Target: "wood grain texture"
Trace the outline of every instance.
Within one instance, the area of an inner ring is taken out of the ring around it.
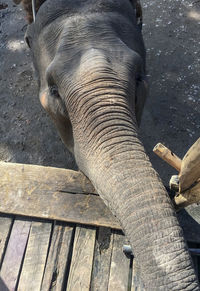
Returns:
[[[67,189],[81,191],[82,187],[79,180],[86,179],[83,175],[77,172],[67,170],[36,166],[0,163],[0,181],[1,185],[0,194],[0,212],[4,213],[50,219],[61,221],[103,226],[119,229],[121,228],[117,220],[105,205],[100,197],[96,195],[73,194],[71,193],[65,192]],[[76,181],[78,186],[76,190]],[[83,178],[76,178],[80,176]],[[71,177],[71,172],[73,172]]]
[[[65,280],[65,275],[68,257],[71,245],[71,241],[73,233],[74,228],[63,223],[59,223],[55,225],[51,241],[51,244],[45,269],[44,277],[43,278],[41,291],[58,291],[62,290],[63,285]]]
[[[182,192],[189,188],[190,186],[200,178],[200,137],[190,148],[185,155],[182,161],[181,168],[181,170],[179,174],[179,192]]]
[[[33,222],[32,223],[31,229],[30,233],[26,252],[22,269],[18,287],[18,291],[30,290],[35,291],[40,290],[45,265],[46,261],[49,242],[51,231],[51,223]]]
[[[112,257],[110,271],[109,283],[108,287],[108,291],[127,291],[128,287],[128,281],[129,271],[130,261],[125,255],[122,250],[123,244],[126,244],[125,238],[126,237],[116,231],[114,231],[113,249],[112,253]]]
[[[8,241],[10,232],[12,226],[13,218],[3,217],[4,216],[0,217],[0,265],[1,267],[4,252],[6,248],[6,245]]]
[[[31,225],[31,221],[25,221],[17,219],[14,222],[10,236],[4,259],[2,265],[1,269],[0,276],[3,281],[5,285],[9,290],[10,291],[14,291],[16,287],[17,281],[25,250],[28,238]]]
[[[110,228],[105,228],[101,227],[99,228],[95,247],[95,252],[94,257],[92,274],[91,287],[91,291],[104,291],[108,289],[109,276],[110,272],[110,267],[112,254],[113,242],[113,234]]]
[[[166,162],[173,167],[179,172],[181,168],[181,159],[178,157],[169,149],[162,144],[160,143],[159,143],[153,148],[153,152],[156,154]]]
[[[35,165],[21,164],[0,162],[0,178],[1,186],[9,192],[16,189],[23,191],[26,191],[29,196],[32,192],[37,190],[43,193],[50,190],[53,192],[58,192],[81,193],[96,193],[94,188],[90,181],[86,177],[85,175],[80,172],[67,169],[58,168],[41,166]]]
[[[100,227],[98,231],[97,240],[96,240],[94,257],[92,273],[91,290],[92,291],[103,291],[108,289],[109,276],[110,272],[110,267],[112,254],[113,242],[113,234],[110,228],[108,228]]]
[[[69,276],[67,286],[67,291],[88,291],[90,288],[93,261],[95,242],[96,232],[96,228],[86,227],[79,227],[79,225],[76,229],[73,249],[72,258]]]
[[[135,259],[133,259],[133,265],[132,278],[132,282],[131,291],[145,291],[144,285],[140,277],[139,269],[135,261]]]

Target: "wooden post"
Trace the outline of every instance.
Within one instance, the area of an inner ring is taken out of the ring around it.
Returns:
[[[200,202],[200,137],[190,148],[185,155],[182,161],[173,153],[170,150],[160,143],[159,143],[154,147],[153,151],[160,157],[173,167],[179,172],[179,176],[172,176],[170,181],[170,185],[174,190],[178,192],[174,199],[175,208],[178,210],[191,204]]]
[[[200,137],[190,148],[185,155],[182,161],[181,168],[179,175],[179,192],[182,192],[189,188],[190,186],[200,178]]]
[[[170,150],[162,144],[160,143],[159,143],[153,148],[153,152],[156,154],[170,165],[176,169],[178,171],[180,171],[181,167],[181,159],[178,157]]]

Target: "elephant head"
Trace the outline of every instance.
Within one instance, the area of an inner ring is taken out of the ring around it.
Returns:
[[[140,27],[137,20],[136,1],[124,0],[46,0],[40,7],[37,14],[35,23],[29,24],[26,36],[27,42],[31,50],[34,64],[39,79],[39,94],[41,103],[52,118],[65,144],[74,155],[79,168],[91,181],[106,204],[117,217],[132,246],[137,261],[147,290],[199,290],[198,284],[187,247],[173,207],[164,187],[155,171],[152,167],[138,136],[138,128],[147,90],[147,85],[145,77],[145,51]]]

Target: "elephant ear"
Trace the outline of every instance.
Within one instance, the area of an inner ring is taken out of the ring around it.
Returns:
[[[136,15],[137,23],[140,28],[141,30],[142,28],[142,23],[143,19],[142,12],[142,7],[140,1],[141,0],[130,0],[130,1],[136,12]]]

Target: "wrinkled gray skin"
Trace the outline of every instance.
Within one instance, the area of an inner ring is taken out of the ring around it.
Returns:
[[[36,23],[29,26],[26,37],[32,52],[34,64],[39,78],[40,99],[43,106],[53,119],[60,134],[65,144],[74,154],[80,170],[89,178],[104,201],[118,218],[133,248],[147,290],[199,290],[191,259],[173,208],[166,192],[151,164],[138,137],[138,129],[136,119],[139,122],[146,93],[145,68],[145,52],[141,32],[136,22],[135,13],[133,5],[129,0],[47,0],[40,8],[36,18]]]

